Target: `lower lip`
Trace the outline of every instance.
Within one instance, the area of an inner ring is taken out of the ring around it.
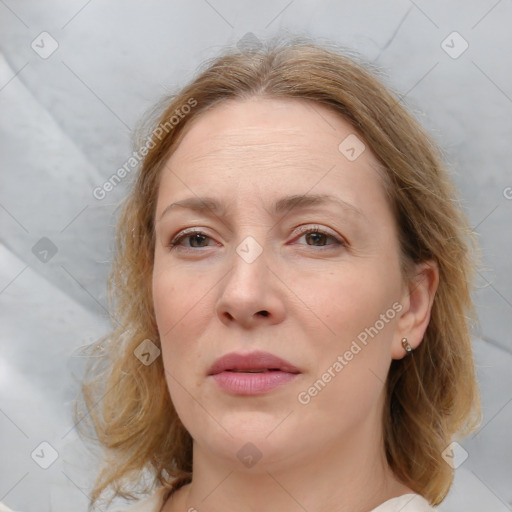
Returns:
[[[298,374],[294,374],[281,371],[274,371],[259,373],[246,373],[238,372],[224,371],[212,376],[219,386],[226,392],[239,395],[256,395],[265,393],[287,383],[296,378]]]

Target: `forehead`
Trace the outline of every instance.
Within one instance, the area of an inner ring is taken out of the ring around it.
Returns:
[[[324,194],[336,190],[343,192],[344,198],[361,202],[369,195],[375,196],[382,187],[378,159],[349,122],[326,106],[309,100],[264,98],[256,97],[244,100],[228,100],[216,105],[193,120],[187,126],[176,149],[166,163],[161,182],[161,193],[179,199],[192,193],[205,196],[216,192],[220,195],[246,192],[245,200],[250,194],[261,197],[274,193],[285,192],[293,194],[302,194],[313,188],[312,192]],[[339,148],[345,149],[347,139],[357,152],[364,149],[356,159],[348,159]]]
[[[320,154],[333,157],[340,156],[338,146],[349,135],[361,137],[357,135],[354,127],[340,115],[329,108],[314,101],[301,99],[253,97],[245,100],[228,100],[216,105],[193,120],[186,127],[172,159],[191,160],[208,157],[213,158],[236,156],[243,156],[246,151],[262,156],[267,152],[281,153],[293,161],[301,161],[305,158],[309,161],[317,161]],[[368,154],[371,159],[376,157]]]

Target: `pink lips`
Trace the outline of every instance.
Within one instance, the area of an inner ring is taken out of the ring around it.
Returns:
[[[230,353],[220,358],[213,364],[208,373],[225,392],[242,395],[253,395],[265,393],[296,378],[301,373],[299,369],[287,361],[267,352],[256,351],[246,354]]]

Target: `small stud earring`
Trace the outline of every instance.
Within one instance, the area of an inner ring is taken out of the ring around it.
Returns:
[[[412,354],[413,349],[409,343],[408,342],[407,338],[402,338],[401,342],[405,351],[406,351],[406,355],[409,355],[411,352]]]

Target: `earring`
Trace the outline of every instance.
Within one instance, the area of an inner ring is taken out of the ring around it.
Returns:
[[[407,338],[402,338],[401,342],[405,351],[406,351],[406,355],[409,355],[411,352],[412,354],[413,349],[409,343],[408,342]]]

